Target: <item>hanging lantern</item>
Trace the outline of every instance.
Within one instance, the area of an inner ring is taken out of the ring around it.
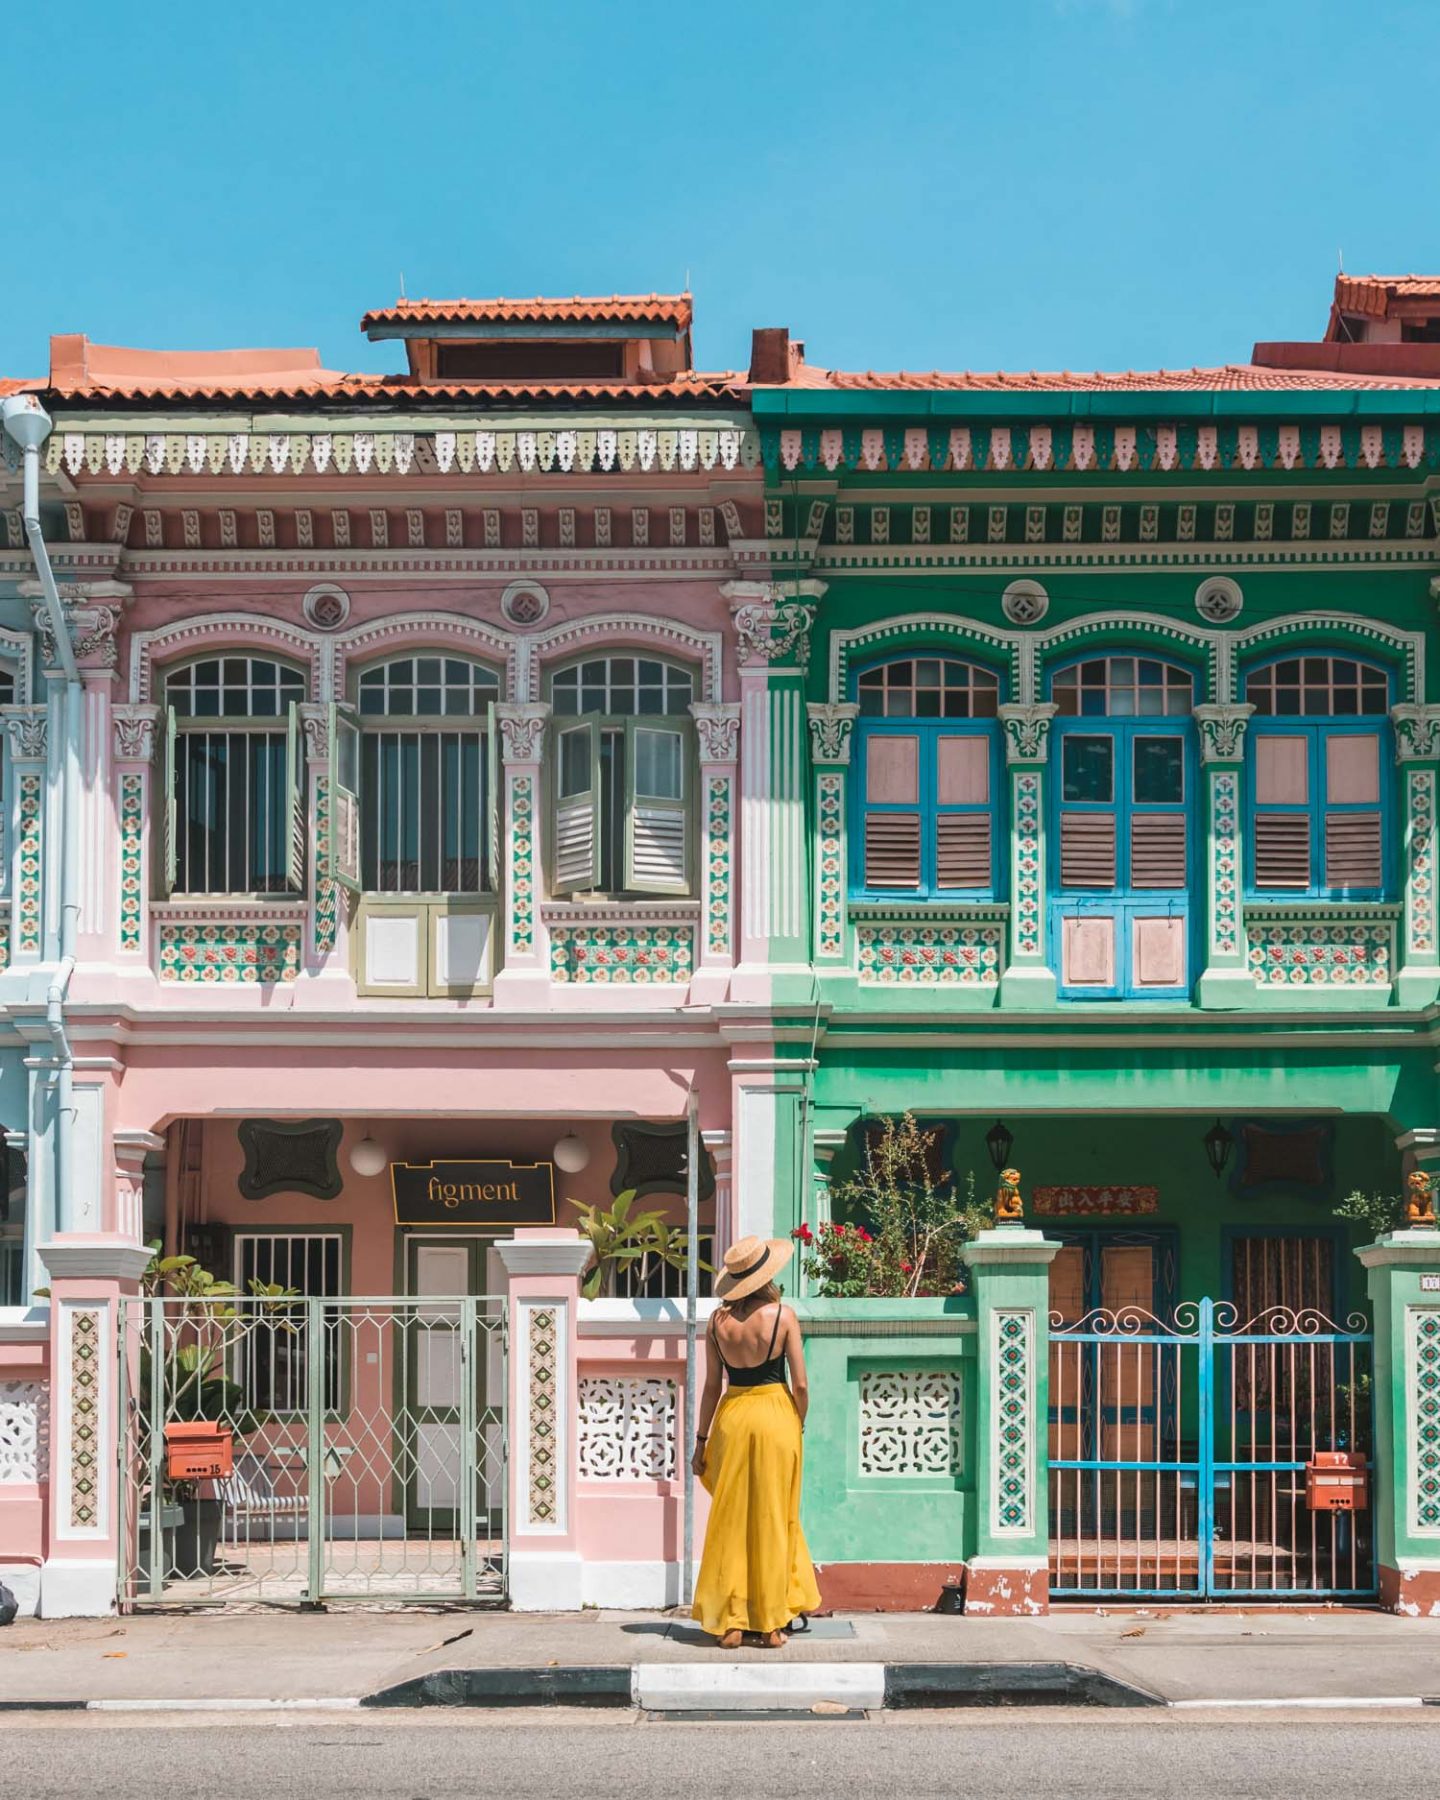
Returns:
[[[1210,1131],[1205,1134],[1203,1142],[1207,1159],[1216,1179],[1220,1179],[1229,1161],[1233,1148],[1234,1138],[1218,1118]]]
[[[997,1120],[988,1133],[985,1140],[992,1163],[997,1172],[1008,1167],[1014,1138],[1001,1121]]]
[[[366,1131],[366,1135],[353,1146],[349,1153],[350,1165],[356,1174],[366,1177],[379,1176],[385,1169],[389,1160],[389,1152]]]

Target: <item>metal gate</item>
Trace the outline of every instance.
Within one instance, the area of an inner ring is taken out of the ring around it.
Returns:
[[[1363,1455],[1369,1482],[1374,1480],[1370,1406],[1373,1336],[1356,1316],[1343,1328],[1317,1312],[1274,1308],[1241,1322],[1232,1305],[1208,1300],[1176,1306],[1171,1325],[1138,1308],[1091,1312],[1073,1325],[1053,1328],[1050,1353],[1049,1470],[1051,1593],[1061,1596],[1366,1598],[1377,1592],[1372,1506],[1345,1513],[1312,1510],[1307,1500],[1307,1469],[1316,1453],[1340,1450]]]
[[[120,1596],[125,1605],[442,1601],[503,1604],[506,1596],[507,1303],[501,1298],[166,1298],[125,1301],[121,1334]],[[213,1478],[170,1473],[165,1428],[202,1421],[229,1438],[229,1472]]]

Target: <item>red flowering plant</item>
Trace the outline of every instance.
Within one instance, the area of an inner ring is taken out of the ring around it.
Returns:
[[[814,1231],[804,1224],[793,1234],[802,1246],[802,1266],[822,1296],[835,1298],[943,1296],[961,1290],[965,1278],[960,1248],[989,1223],[989,1211],[978,1202],[974,1175],[967,1175],[963,1198],[956,1196],[954,1174],[937,1168],[934,1150],[940,1133],[923,1130],[909,1113],[900,1118],[885,1118],[866,1143],[858,1170],[833,1185],[830,1197],[837,1217]]]

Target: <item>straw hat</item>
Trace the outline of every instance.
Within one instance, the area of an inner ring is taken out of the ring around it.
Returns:
[[[794,1244],[784,1239],[767,1240],[753,1235],[737,1240],[725,1253],[723,1271],[716,1280],[714,1290],[717,1297],[729,1300],[742,1298],[769,1283],[788,1262],[793,1254]]]

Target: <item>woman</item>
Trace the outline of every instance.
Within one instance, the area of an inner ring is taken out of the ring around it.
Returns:
[[[715,1290],[724,1303],[710,1324],[711,1351],[701,1402],[692,1468],[713,1500],[692,1615],[726,1650],[740,1646],[744,1631],[760,1634],[769,1648],[784,1645],[786,1625],[819,1605],[820,1595],[799,1520],[802,1466],[802,1432],[809,1399],[800,1329],[794,1313],[783,1305],[775,1278],[794,1252],[790,1242],[746,1237],[727,1250]],[[721,1400],[722,1372],[728,1388]]]

